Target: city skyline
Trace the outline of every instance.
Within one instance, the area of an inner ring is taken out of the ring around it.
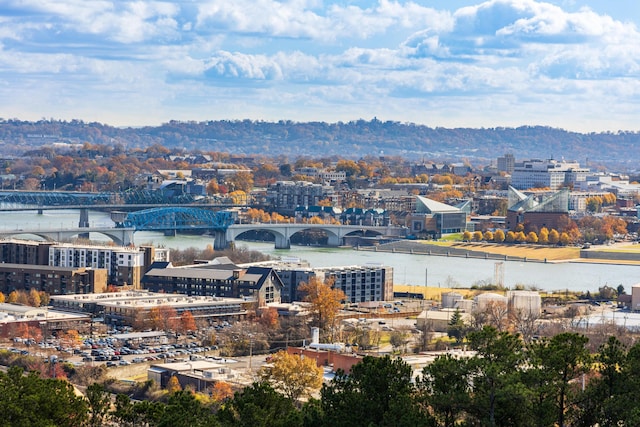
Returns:
[[[632,1],[537,1],[533,0],[447,1],[346,1],[294,0],[159,2],[35,1],[7,0],[0,15],[4,25],[0,33],[2,117],[28,120],[53,119],[96,121],[117,126],[155,125],[171,120],[208,120],[233,119],[315,121],[335,122],[374,118],[446,127],[482,127],[544,125],[579,131],[638,130],[640,79],[640,11]]]

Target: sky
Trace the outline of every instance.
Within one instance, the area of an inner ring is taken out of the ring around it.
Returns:
[[[640,3],[636,0],[413,0],[181,0],[177,1],[79,0],[0,0],[0,118],[30,120],[46,119],[95,121],[115,126],[157,125],[172,120],[348,121],[373,118],[438,127],[514,127],[524,125],[544,125],[582,132],[640,130]]]

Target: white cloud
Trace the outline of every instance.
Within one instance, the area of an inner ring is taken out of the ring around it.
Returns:
[[[420,109],[441,108],[449,114],[456,110],[471,118],[487,110],[487,121],[515,116],[520,110],[521,124],[533,119],[561,120],[559,111],[602,111],[601,118],[613,104],[626,106],[614,119],[634,123],[640,77],[640,34],[635,23],[621,22],[584,7],[572,12],[547,2],[531,0],[489,0],[455,10],[438,10],[410,1],[379,0],[367,3],[322,0],[213,0],[182,2],[163,1],[5,0],[7,13],[0,17],[0,76],[6,83],[0,87],[0,96],[30,105],[25,95],[39,78],[47,81],[43,86],[71,108],[74,102],[71,94],[81,93],[105,101],[94,110],[117,103],[130,91],[130,98],[158,106],[158,117],[171,118],[172,112],[202,114],[202,106],[220,96],[228,102],[218,112],[253,112],[276,119],[304,115],[308,106],[309,119],[321,120],[351,111],[361,117],[384,116],[384,110],[402,122],[420,116],[412,109],[402,118],[403,106]],[[77,113],[78,119],[87,110],[86,106]],[[0,116],[8,114],[0,108]]]

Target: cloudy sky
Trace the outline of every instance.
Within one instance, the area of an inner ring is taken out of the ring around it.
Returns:
[[[177,1],[79,0],[0,0],[0,118],[34,120],[45,118],[96,121],[117,126],[154,125],[171,120],[255,119],[335,122],[374,118],[446,127],[480,127],[545,125],[580,131],[640,130],[640,5],[637,0],[413,0],[181,0]]]

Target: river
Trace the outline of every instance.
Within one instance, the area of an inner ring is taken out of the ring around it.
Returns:
[[[273,243],[251,242],[238,242],[237,245],[260,251],[275,257],[295,257],[309,261],[313,267],[360,265],[371,263],[391,266],[394,270],[394,283],[415,286],[469,287],[474,284],[493,282],[496,261],[491,260],[363,251],[341,248],[326,248],[310,246],[294,246],[289,250],[275,250]],[[550,264],[509,261],[502,263],[505,286],[513,288],[517,285],[533,286],[546,291],[564,290],[597,292],[599,287],[606,285],[614,287],[622,284],[629,293],[632,285],[640,282],[640,266],[601,264],[569,263]],[[62,210],[58,211],[46,211],[41,215],[31,211],[0,213],[0,229],[13,230],[31,228],[57,228],[78,227],[79,211]],[[204,236],[184,235],[169,237],[153,232],[136,232],[134,238],[137,245],[149,243],[169,248],[184,249],[190,247],[202,249],[213,243],[212,239]],[[92,226],[113,226],[108,213],[89,211],[89,221]],[[109,239],[99,234],[92,233],[90,239],[104,241]]]

